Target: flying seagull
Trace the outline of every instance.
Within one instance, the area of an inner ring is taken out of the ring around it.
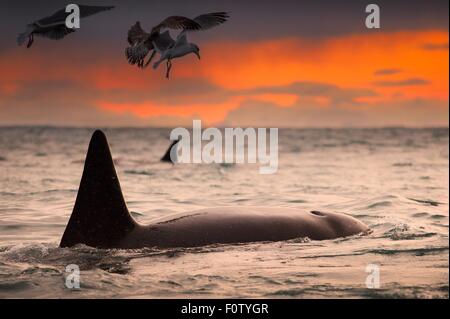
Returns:
[[[19,46],[23,45],[28,40],[27,48],[31,47],[34,41],[34,35],[48,38],[54,40],[59,40],[71,33],[77,30],[66,27],[66,20],[70,13],[66,13],[66,9],[62,9],[48,17],[46,17],[27,25],[27,30],[19,35],[17,41]],[[98,13],[104,11],[110,10],[114,8],[114,6],[95,6],[79,5],[80,11],[80,18],[84,18]]]
[[[201,15],[193,19],[180,16],[175,16],[169,17],[161,23],[153,28],[150,33],[144,32],[139,21],[128,31],[128,42],[131,46],[126,49],[126,55],[130,64],[143,68],[147,67],[154,57],[157,52],[166,57],[153,66],[157,67],[163,60],[167,60],[168,69],[167,76],[168,78],[172,59],[183,56],[190,53],[194,53],[200,58],[198,45],[188,43],[186,34],[190,31],[201,31],[206,30],[224,23],[230,18],[227,12],[215,12]],[[171,37],[169,31],[162,32],[164,29],[182,30],[176,41]],[[150,53],[150,57],[146,63],[145,60]]]

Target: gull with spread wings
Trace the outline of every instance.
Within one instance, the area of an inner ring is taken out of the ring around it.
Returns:
[[[68,28],[66,25],[66,19],[70,13],[66,12],[66,9],[61,9],[52,15],[41,19],[27,25],[26,31],[18,36],[17,41],[19,46],[23,45],[28,39],[27,48],[31,47],[34,41],[34,35],[48,38],[54,40],[59,40],[76,31],[75,29]],[[114,6],[97,6],[79,5],[80,13],[80,18],[84,18],[95,14],[115,8]]]
[[[138,21],[128,32],[128,42],[130,45],[126,50],[126,55],[129,63],[144,68],[148,66],[155,56],[157,52],[161,54],[161,59],[153,65],[156,69],[160,63],[167,59],[167,77],[168,79],[172,65],[171,59],[178,58],[194,52],[200,60],[199,46],[187,42],[187,33],[193,31],[201,31],[206,30],[224,23],[230,18],[227,12],[216,12],[201,15],[193,19],[180,16],[170,16],[161,23],[153,28],[150,33],[145,32]],[[172,37],[169,31],[163,29],[182,30],[175,41]],[[150,56],[146,63],[145,60],[149,54]]]

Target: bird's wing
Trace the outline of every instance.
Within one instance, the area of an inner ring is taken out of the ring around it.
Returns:
[[[39,20],[34,23],[41,27],[49,27],[58,25],[65,24],[66,20],[70,13],[67,13],[65,8],[56,12],[52,15]],[[80,18],[84,18],[95,14],[103,11],[110,10],[114,8],[114,6],[94,6],[80,5]]]
[[[93,6],[81,5],[79,6],[80,10],[80,17],[83,18],[102,12],[111,10],[115,8],[115,6]]]
[[[144,64],[144,60],[145,58],[152,49],[153,51],[153,44],[151,50],[145,42],[142,42],[139,44],[131,46],[126,49],[126,56],[129,63],[133,65],[137,64],[141,68]]]
[[[59,25],[61,26],[56,26],[44,32],[40,32],[34,33],[38,36],[45,37],[54,40],[59,40],[63,38],[67,35],[71,33],[75,32],[75,30],[67,28],[65,25]]]
[[[142,28],[139,21],[129,29],[127,40],[130,45],[126,50],[126,56],[129,63],[133,65],[137,64],[140,68],[144,66],[144,60],[147,55],[154,49],[153,44],[150,40],[150,34],[146,33]]]
[[[173,46],[176,47],[183,46],[187,44],[188,42],[187,37],[187,33],[185,32],[183,32],[178,35],[176,43],[175,42]]]
[[[227,22],[230,17],[228,13],[226,12],[213,12],[215,13],[210,13],[201,15],[193,19],[193,20],[201,26],[201,30],[206,30]]]
[[[139,21],[134,25],[132,26],[128,32],[128,36],[127,40],[130,45],[134,45],[141,42],[145,41],[149,36],[149,34],[144,31],[141,26],[140,22]]]
[[[165,31],[165,32],[160,34],[154,39],[154,43],[157,48],[158,48],[158,51],[162,52],[174,46],[176,42],[171,36],[169,31]]]
[[[200,30],[201,26],[196,22],[188,18],[180,16],[172,16],[167,18],[162,22],[158,25],[153,28],[152,33],[152,34],[158,32],[158,33],[164,28],[173,29],[194,30]]]

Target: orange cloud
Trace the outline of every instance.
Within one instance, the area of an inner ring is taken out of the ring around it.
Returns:
[[[86,89],[77,94],[77,99],[86,105],[93,105],[104,111],[119,114],[130,114],[142,118],[162,116],[187,117],[197,116],[209,123],[222,122],[230,112],[239,108],[244,102],[249,101],[272,104],[279,108],[290,108],[300,103],[309,103],[318,109],[322,109],[326,118],[326,109],[334,106],[336,99],[327,92],[317,89],[306,97],[293,89],[287,90],[293,83],[318,83],[331,85],[343,91],[366,90],[375,94],[352,94],[341,107],[349,109],[364,109],[363,106],[396,105],[400,102],[417,99],[443,101],[448,103],[449,68],[448,31],[410,31],[389,33],[382,32],[351,35],[313,40],[290,38],[252,42],[218,42],[202,45],[202,62],[191,56],[174,61],[172,80],[165,80],[163,68],[155,72],[150,68],[143,71],[128,65],[125,60],[110,56],[92,59],[92,52],[65,52],[63,47],[54,46],[58,49],[51,53],[42,49],[5,51],[0,58],[0,104],[8,98],[8,103],[15,103],[11,96],[20,95],[23,87],[40,83],[65,81]],[[193,86],[211,85],[214,92],[205,94],[201,92],[193,93],[179,86],[175,89],[175,82],[180,79],[191,81]],[[53,90],[49,87],[47,99],[41,103],[51,101]],[[401,114],[396,112],[397,121],[402,124]],[[269,88],[286,88],[286,90],[272,90]],[[379,112],[388,112],[385,108]],[[33,101],[38,106],[40,101]]]
[[[419,87],[412,85],[401,90],[397,88],[375,88],[385,96],[400,92],[406,97],[413,98],[420,97],[448,99],[448,50],[424,50],[424,44],[440,43],[448,41],[448,32],[438,31],[427,31],[425,32],[406,32],[361,34],[328,39],[311,40],[293,39],[284,39],[254,43],[218,43],[207,46],[204,50],[205,62],[202,66],[202,73],[216,84],[229,89],[238,89],[272,85],[286,85],[299,81],[307,81],[336,84],[341,87],[365,87],[374,88],[373,84],[377,70],[391,68],[400,69],[404,71],[389,78],[395,80],[420,77],[430,81],[430,85]]]
[[[125,114],[130,113],[142,117],[173,116],[189,118],[195,116],[201,117],[208,123],[217,123],[222,121],[227,115],[231,111],[238,108],[245,100],[252,100],[266,102],[271,102],[282,107],[288,107],[293,105],[298,99],[298,95],[288,94],[258,94],[260,95],[238,96],[232,97],[222,103],[217,103],[213,105],[210,103],[187,103],[177,106],[166,104],[160,104],[149,101],[141,103],[118,103],[103,101],[99,101],[95,104],[101,109],[117,113]]]
[[[15,84],[10,84],[6,83],[1,85],[0,86],[0,92],[3,96],[4,95],[8,96],[16,94],[18,90],[18,86]]]
[[[133,114],[142,117],[172,116],[189,118],[194,116],[203,119],[209,123],[216,123],[222,121],[227,116],[228,112],[239,107],[245,98],[242,97],[235,97],[222,103],[218,103],[213,105],[209,103],[184,104],[180,106],[176,106],[164,104],[160,104],[149,101],[141,103],[118,103],[103,101],[98,101],[96,104],[99,108],[107,111],[124,114]]]
[[[365,96],[354,98],[355,108],[361,103],[374,105],[391,101],[411,100],[419,98],[448,101],[448,50],[430,50],[423,47],[446,42],[449,33],[441,31],[425,31],[423,32],[405,32],[361,34],[321,40],[285,39],[255,42],[228,42],[212,43],[204,47],[202,63],[184,60],[176,62],[175,73],[177,77],[200,77],[206,79],[222,89],[236,92],[235,98],[228,98],[220,103],[199,105],[191,100],[185,105],[174,108],[169,105],[150,103],[107,108],[110,110],[131,112],[140,116],[165,115],[199,116],[208,121],[223,120],[223,115],[239,107],[239,103],[245,100],[253,100],[272,103],[280,107],[288,107],[294,104],[300,97],[294,93],[275,94],[270,92],[258,94],[243,94],[242,91],[265,87],[284,86],[303,81],[332,84],[344,89],[359,88],[366,88],[378,93],[373,96]],[[318,94],[314,97],[324,106],[331,102],[329,97]],[[379,75],[379,70],[396,69],[402,72],[389,72]]]

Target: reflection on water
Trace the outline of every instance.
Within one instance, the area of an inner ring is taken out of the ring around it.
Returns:
[[[237,245],[218,245],[200,248],[182,249],[100,250],[82,246],[71,249],[59,249],[58,244],[73,207],[83,167],[84,159],[92,129],[18,128],[0,128],[0,297],[48,297],[53,298],[126,297],[159,298],[202,297],[277,297],[284,298],[345,297],[377,298],[382,297],[448,297],[448,190],[449,164],[448,129],[310,130],[280,130],[280,169],[276,175],[259,175],[257,165],[171,165],[157,163],[169,144],[169,130],[147,129],[106,129],[126,200],[134,218],[143,224],[170,214],[208,207],[225,206],[262,206],[293,207],[308,210],[328,210],[348,213],[370,225],[372,232],[367,235],[321,242],[300,239],[286,242]],[[65,288],[65,266],[76,263],[81,268],[81,291],[72,291]],[[366,264],[380,264],[381,286],[379,290],[366,289]]]

